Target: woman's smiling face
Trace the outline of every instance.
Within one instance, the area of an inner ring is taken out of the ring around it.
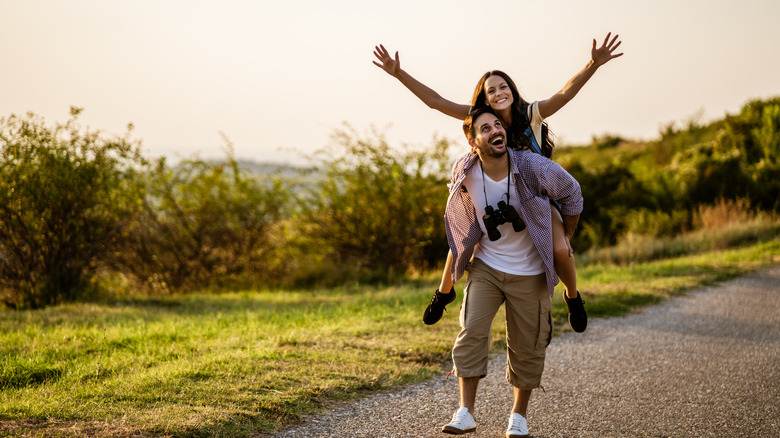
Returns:
[[[488,105],[493,108],[494,111],[502,111],[511,107],[513,100],[513,96],[510,88],[505,79],[497,75],[492,75],[484,82],[484,90]]]

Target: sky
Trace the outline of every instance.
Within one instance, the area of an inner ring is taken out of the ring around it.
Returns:
[[[390,52],[399,51],[402,68],[449,100],[468,104],[477,80],[486,70],[501,69],[511,76],[527,101],[543,100],[554,94],[589,61],[592,38],[601,42],[608,32],[619,33],[624,55],[602,66],[574,99],[548,120],[561,145],[587,144],[595,136],[610,134],[638,140],[653,140],[664,125],[696,119],[704,123],[737,112],[747,100],[780,96],[780,25],[780,0],[659,0],[640,3],[622,0],[473,1],[447,0],[398,0],[379,2],[360,0],[255,1],[137,0],[0,0],[0,117],[32,111],[51,123],[68,120],[70,105],[85,108],[79,120],[89,128],[121,136],[130,122],[147,156],[224,158],[226,141],[232,143],[237,158],[301,164],[316,150],[334,146],[331,136],[346,124],[363,136],[378,130],[393,147],[431,145],[434,137],[446,137],[465,145],[459,121],[428,108],[399,82],[374,65],[373,47],[381,42]]]

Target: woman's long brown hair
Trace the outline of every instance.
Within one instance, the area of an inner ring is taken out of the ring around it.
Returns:
[[[504,79],[510,88],[513,98],[513,102],[511,108],[511,123],[507,123],[503,120],[508,137],[508,143],[518,148],[531,150],[530,140],[524,134],[525,131],[529,124],[524,112],[529,104],[520,94],[515,83],[506,73],[498,70],[493,70],[485,73],[480,79],[474,91],[471,104],[473,109],[489,106],[484,88],[485,88],[485,83],[490,76],[499,76]],[[539,145],[545,157],[551,158],[554,146],[546,121],[542,123],[542,139],[537,139],[541,144]]]

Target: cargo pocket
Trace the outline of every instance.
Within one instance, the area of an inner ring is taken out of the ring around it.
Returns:
[[[468,305],[471,281],[470,278],[464,288],[464,296],[462,301],[459,315],[459,319],[460,327],[465,329],[467,305]]]
[[[551,300],[548,296],[546,299],[539,300],[539,313],[538,334],[535,349],[539,350],[544,349],[550,344],[553,332],[552,327]]]

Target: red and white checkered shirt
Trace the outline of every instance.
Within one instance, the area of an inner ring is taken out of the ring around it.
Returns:
[[[554,266],[552,231],[552,223],[550,198],[561,203],[561,213],[565,216],[579,215],[583,209],[583,199],[578,182],[558,164],[532,151],[508,149],[517,198],[520,202],[518,213],[524,221],[533,242],[543,261],[549,291],[552,295],[558,279]],[[453,283],[461,278],[474,252],[475,247],[483,235],[471,197],[462,185],[470,168],[479,161],[477,154],[467,153],[458,159],[453,167],[449,187],[449,195],[445,212],[445,226],[450,249],[453,255],[452,272]]]

